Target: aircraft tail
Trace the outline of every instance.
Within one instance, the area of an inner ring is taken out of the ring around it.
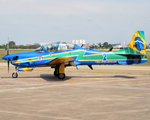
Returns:
[[[131,40],[129,45],[127,46],[129,47],[127,47],[115,52],[115,53],[125,55],[138,55],[143,56],[147,55],[146,49],[146,45],[145,40],[144,31],[136,31],[133,36]]]
[[[119,55],[124,56],[125,59],[126,57],[126,61],[118,61],[119,64],[135,64],[147,62],[147,58],[146,45],[145,40],[144,31],[136,31],[133,36],[128,47],[127,47],[113,53]]]
[[[135,53],[144,54],[145,56],[146,52],[146,47],[145,38],[144,31],[136,31],[134,34],[128,47],[135,51],[137,52]]]

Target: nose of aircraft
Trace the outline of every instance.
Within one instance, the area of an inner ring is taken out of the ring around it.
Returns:
[[[6,55],[2,57],[2,59],[7,60],[8,56],[9,55]]]

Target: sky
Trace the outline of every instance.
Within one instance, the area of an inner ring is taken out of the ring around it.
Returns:
[[[111,43],[121,43],[123,44],[125,40],[129,43],[135,31],[139,30],[143,30],[145,33],[146,44],[150,44],[150,0],[0,0],[0,44],[6,44],[8,40],[8,36],[10,41],[14,41],[18,45],[24,44],[24,45],[28,44],[41,43],[49,43],[53,42],[62,41],[71,42],[72,39],[79,39],[77,40],[84,39],[88,43],[102,43],[106,42]]]

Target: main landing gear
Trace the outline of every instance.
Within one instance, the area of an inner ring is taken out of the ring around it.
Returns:
[[[65,73],[64,72],[65,66],[63,62],[59,67],[55,67],[54,76],[59,78],[60,79],[64,79],[65,77]]]
[[[64,79],[65,77],[65,73],[59,73],[58,76],[59,79]]]
[[[15,68],[15,72],[12,73],[12,77],[15,78],[19,77],[18,76],[17,72],[18,70],[18,68],[16,66]]]
[[[59,78],[60,79],[64,79],[65,77],[65,73],[59,73],[59,70],[58,73],[56,69],[55,68],[54,75],[54,76]]]

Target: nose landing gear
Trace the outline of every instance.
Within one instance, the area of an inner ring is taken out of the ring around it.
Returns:
[[[12,77],[15,78],[19,77],[18,76],[18,72],[17,74],[18,69],[19,68],[15,67],[15,72],[12,73]]]
[[[15,78],[19,77],[18,76],[17,72],[13,72],[15,73],[12,73],[12,77]]]

